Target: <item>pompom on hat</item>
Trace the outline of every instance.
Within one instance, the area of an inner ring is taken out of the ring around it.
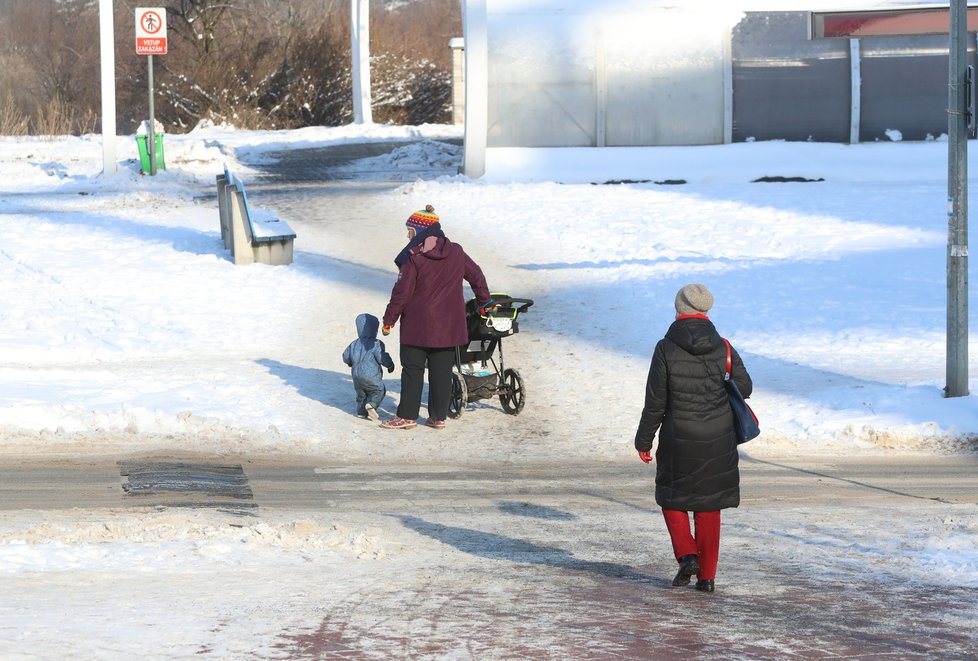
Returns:
[[[440,222],[439,216],[434,213],[434,207],[428,203],[424,210],[415,211],[406,221],[406,226],[413,228],[419,233],[428,229],[433,225]]]
[[[712,293],[708,290],[706,286],[701,284],[687,284],[678,291],[675,300],[675,308],[678,315],[706,314],[712,308],[714,301]]]

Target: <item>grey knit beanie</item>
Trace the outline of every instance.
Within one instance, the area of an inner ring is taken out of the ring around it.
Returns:
[[[694,314],[705,314],[712,308],[714,300],[712,295],[705,285],[699,284],[687,284],[678,291],[675,300],[675,307],[677,314],[683,315]]]

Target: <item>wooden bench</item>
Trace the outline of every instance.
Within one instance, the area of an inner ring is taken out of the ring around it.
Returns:
[[[235,264],[263,263],[273,265],[287,265],[293,262],[293,245],[296,234],[286,222],[278,218],[270,211],[250,206],[243,181],[229,170],[225,164],[223,175],[217,175],[218,201],[222,239],[226,249],[230,250]]]

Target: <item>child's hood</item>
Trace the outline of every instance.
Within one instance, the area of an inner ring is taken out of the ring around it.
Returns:
[[[377,317],[368,313],[364,313],[357,316],[356,321],[356,325],[358,337],[362,339],[376,339],[379,328],[379,321]]]

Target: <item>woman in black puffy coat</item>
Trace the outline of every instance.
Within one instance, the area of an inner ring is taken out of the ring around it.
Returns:
[[[662,509],[679,567],[673,586],[688,585],[692,575],[697,574],[696,589],[713,593],[719,552],[720,528],[720,510],[739,506],[739,457],[732,415],[723,381],[726,368],[727,346],[706,314],[713,305],[713,296],[703,284],[689,284],[680,289],[675,300],[676,318],[654,350],[647,382],[644,406],[635,439],[635,446],[642,460],[649,464],[656,434],[660,437],[656,451],[656,502]],[[746,398],[752,393],[752,382],[738,353],[731,346],[731,376]],[[695,538],[690,527],[689,512],[694,514]]]

